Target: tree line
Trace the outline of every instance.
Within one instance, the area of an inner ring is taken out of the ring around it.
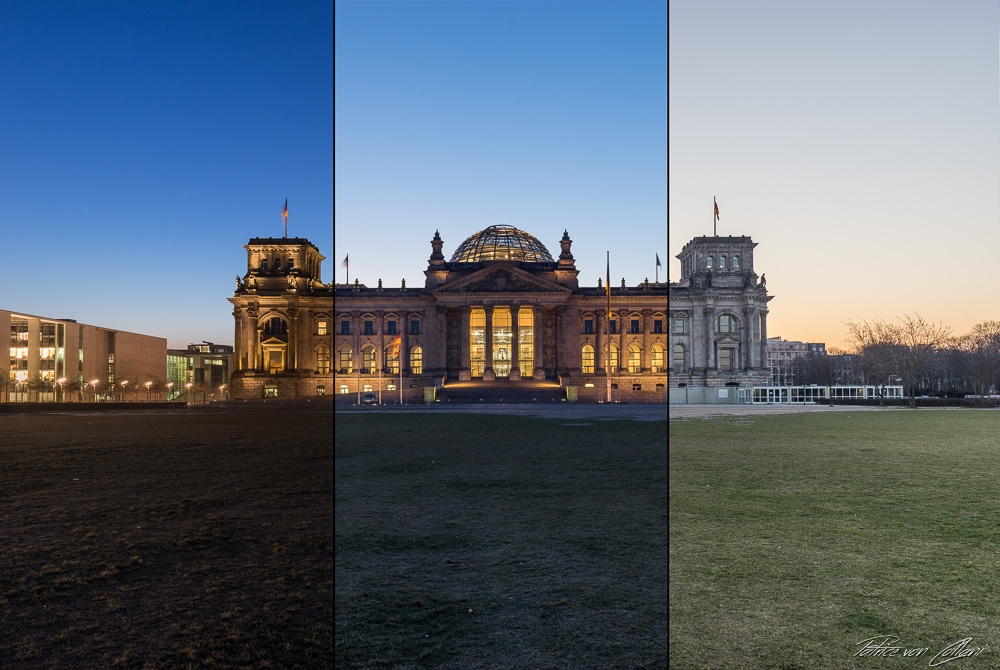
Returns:
[[[960,397],[971,395],[985,396],[1000,390],[1000,321],[985,321],[974,326],[968,333],[954,336],[950,328],[940,323],[931,323],[919,315],[905,315],[894,321],[875,319],[870,321],[848,322],[848,350],[831,348],[825,353],[813,352],[796,360],[794,370],[797,384],[840,385],[866,385],[876,387],[879,398],[884,399],[885,386],[902,384],[912,406],[917,396]]]

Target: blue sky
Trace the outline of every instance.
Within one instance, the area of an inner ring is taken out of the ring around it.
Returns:
[[[633,285],[655,277],[655,252],[662,258],[661,281],[666,272],[666,5],[660,0],[658,1],[336,2],[335,215],[336,281],[345,281],[344,257],[350,253],[349,278],[374,287],[381,278],[386,286],[422,286],[434,232],[440,230],[447,259],[467,237],[490,225],[509,224],[534,235],[557,257],[563,230],[569,230],[581,284],[593,286],[605,273],[605,252],[610,250],[613,282]]]
[[[673,0],[670,4],[670,279],[680,277],[676,255],[694,235],[712,235],[712,197],[719,198],[719,235],[750,235],[756,242],[755,271],[766,274],[770,294],[768,335],[840,346],[846,336],[846,322],[918,313],[961,334],[985,319],[1000,320],[996,291],[1000,240],[1000,28],[996,1],[847,0],[831,3],[766,0],[750,3],[728,0]]]
[[[281,210],[289,198],[289,235],[309,238],[328,258],[323,264],[323,279],[330,282],[333,269],[333,8],[318,1],[252,2],[117,1],[43,2],[0,3],[0,90],[5,91],[0,158],[0,201],[4,206],[4,268],[0,308],[166,337],[171,348],[205,340],[232,344],[231,297],[237,276],[247,271],[245,245],[250,237],[283,236]]]

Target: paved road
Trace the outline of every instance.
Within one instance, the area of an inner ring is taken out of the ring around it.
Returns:
[[[901,408],[895,407],[835,405],[836,406],[822,405],[762,404],[757,405],[745,404],[721,405],[706,404],[672,405],[669,411],[670,418],[696,418],[717,415],[754,415],[777,414],[809,412],[880,411],[890,411]]]
[[[665,421],[668,417],[667,405],[597,404],[577,404],[555,403],[551,405],[502,403],[504,404],[475,404],[443,406],[439,405],[429,406],[423,405],[403,406],[373,406],[359,408],[355,406],[336,408],[336,414],[361,413],[375,414],[396,413],[459,413],[500,414],[543,418],[578,419],[627,419],[649,421]]]

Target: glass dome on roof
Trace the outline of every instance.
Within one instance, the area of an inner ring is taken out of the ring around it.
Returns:
[[[494,225],[476,233],[464,241],[453,254],[450,262],[467,263],[498,260],[510,260],[530,263],[555,262],[543,244],[533,236],[510,226]]]

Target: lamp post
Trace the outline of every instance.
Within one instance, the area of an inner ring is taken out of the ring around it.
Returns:
[[[222,385],[219,387],[220,393],[220,398],[223,400],[227,399],[226,398],[225,393],[226,385]]]
[[[122,392],[121,398],[122,402],[125,402],[125,397],[126,385],[128,384],[128,380],[123,380],[121,383],[122,390],[121,394]]]
[[[96,387],[99,381],[99,380],[95,379],[90,381],[91,386],[92,384],[93,390],[93,400],[96,404],[97,401],[96,392]]]
[[[150,392],[151,386],[153,382],[152,381],[148,381],[143,385],[145,385],[147,392],[147,403],[151,402],[150,397]]]
[[[167,396],[166,400],[169,401],[170,399],[170,394],[174,385],[174,382],[170,382],[166,385],[167,391]]]
[[[184,385],[186,386],[188,397],[188,402],[190,405],[191,401],[191,390],[193,386],[193,383],[189,382]]]
[[[59,385],[59,397],[60,401],[64,401],[63,384],[67,381],[66,378],[60,378],[56,381]]]

